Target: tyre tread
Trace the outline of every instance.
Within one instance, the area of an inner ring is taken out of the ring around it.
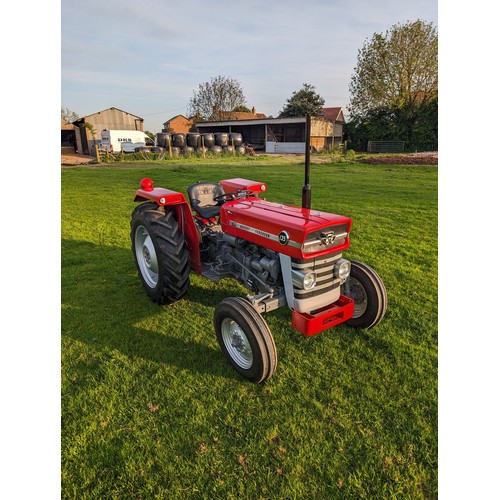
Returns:
[[[190,282],[189,278],[190,272],[188,249],[183,235],[178,229],[178,224],[171,210],[166,207],[159,207],[153,202],[146,202],[136,207],[132,213],[131,226],[131,232],[132,248],[135,256],[134,236],[134,228],[138,222],[143,223],[154,238],[157,251],[158,264],[161,268],[162,278],[157,289],[153,291],[145,286],[146,291],[153,301],[161,305],[170,304],[182,298],[187,292]]]
[[[380,277],[376,272],[376,271],[369,266],[361,262],[352,260],[351,263],[351,274],[353,268],[361,271],[369,281],[375,292],[377,303],[377,310],[372,319],[363,323],[361,321],[362,316],[347,321],[346,324],[353,326],[357,326],[361,328],[370,329],[377,325],[385,315],[387,307],[387,293],[384,284]]]
[[[255,338],[262,356],[262,372],[256,374],[252,379],[242,370],[235,366],[231,359],[229,358],[235,369],[255,383],[262,383],[269,379],[276,369],[277,363],[277,354],[275,342],[267,324],[262,316],[245,299],[238,297],[228,297],[221,302],[216,309],[214,315],[214,323],[218,337],[219,342],[225,355],[225,349],[222,341],[219,337],[217,322],[217,316],[220,314],[230,314],[235,312],[240,315],[250,328]]]

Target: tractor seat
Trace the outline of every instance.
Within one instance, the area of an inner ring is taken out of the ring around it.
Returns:
[[[208,182],[197,182],[197,183],[190,185],[187,189],[189,199],[192,209],[204,219],[208,219],[219,215],[221,202],[214,201],[214,197],[219,196],[224,194],[224,188],[219,184]]]

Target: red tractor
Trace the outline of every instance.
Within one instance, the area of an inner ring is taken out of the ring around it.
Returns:
[[[307,337],[342,323],[358,328],[370,328],[379,323],[386,311],[387,297],[383,282],[375,271],[363,263],[344,259],[341,252],[348,248],[352,221],[348,217],[310,210],[310,187],[308,183],[308,163],[306,154],[306,183],[303,188],[303,209],[266,201],[258,196],[267,190],[265,183],[239,178],[223,180],[218,183],[198,182],[187,187],[189,205],[182,193],[154,186],[151,179],[143,178],[133,200],[142,203],[133,210],[131,225],[132,248],[141,281],[149,297],[157,304],[170,304],[182,298],[188,290],[191,270],[213,281],[228,277],[237,278],[251,293],[244,298],[232,297],[223,300],[215,309],[214,324],[217,338],[224,355],[240,374],[253,382],[260,383],[268,379],[276,369],[277,355],[274,339],[262,314],[284,306],[291,308],[292,326]]]
[[[286,305],[292,312],[292,326],[308,337],[342,323],[358,328],[371,328],[380,322],[386,312],[387,296],[383,282],[375,271],[365,264],[344,259],[341,252],[350,246],[349,238],[352,222],[348,217],[311,210],[311,187],[309,183],[310,148],[305,147],[305,181],[302,191],[302,209],[266,201],[258,197],[268,189],[265,183],[239,178],[223,180],[218,183],[198,182],[187,187],[189,205],[182,193],[155,187],[149,178],[142,179],[134,201],[143,202],[133,210],[131,225],[132,250],[142,283],[150,298],[158,304],[170,304],[182,298],[188,290],[191,270],[213,281],[228,277],[234,277],[252,292],[244,298],[231,297],[222,301],[215,309],[214,324],[218,341],[225,356],[240,374],[256,383],[264,382],[274,373],[277,363],[277,353],[273,337],[262,314]],[[306,144],[310,144],[310,114],[306,119]]]

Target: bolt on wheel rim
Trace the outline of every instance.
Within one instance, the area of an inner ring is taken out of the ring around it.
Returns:
[[[231,358],[243,369],[248,369],[252,366],[253,360],[253,356],[250,344],[248,339],[241,327],[233,320],[229,318],[225,318],[222,322],[221,327],[222,338],[225,346]]]
[[[353,318],[357,318],[364,314],[367,308],[368,304],[368,300],[366,292],[364,288],[359,281],[351,276],[349,279],[349,292],[348,296],[354,300],[354,311]]]
[[[145,281],[150,288],[155,288],[158,283],[158,262],[156,253],[153,242],[149,233],[143,225],[137,227],[135,234],[135,251],[140,272]]]

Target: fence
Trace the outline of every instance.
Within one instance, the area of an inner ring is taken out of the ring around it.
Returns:
[[[404,152],[404,141],[368,141],[368,145],[367,150],[370,153],[397,153]]]

